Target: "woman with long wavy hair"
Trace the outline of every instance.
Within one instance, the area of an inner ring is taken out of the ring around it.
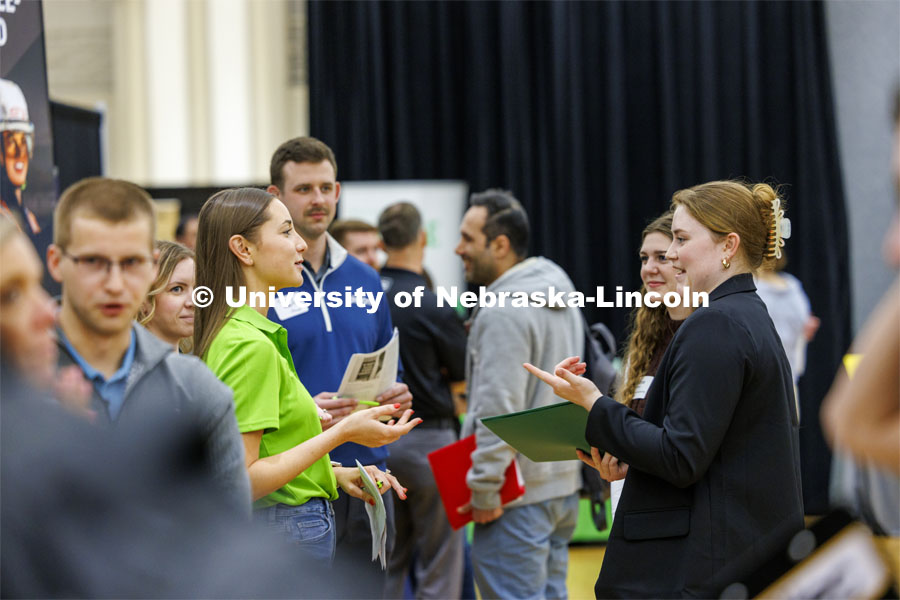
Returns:
[[[676,331],[693,309],[681,306],[667,307],[661,305],[656,307],[640,306],[632,312],[632,325],[624,356],[625,373],[622,384],[616,392],[614,399],[642,415],[646,400],[646,395],[663,355]],[[676,282],[674,269],[665,256],[672,239],[672,210],[653,220],[642,232],[642,242],[639,252],[641,264],[642,295],[652,291],[663,297],[667,292],[681,292],[680,287]],[[628,466],[606,453],[599,462],[595,462],[593,457],[584,459],[610,481],[612,513],[614,518]]]
[[[387,444],[411,430],[421,419],[410,420],[412,410],[405,411],[399,420],[381,424],[378,419],[397,411],[399,405],[377,407],[353,413],[322,433],[320,412],[295,371],[284,328],[266,318],[267,306],[228,306],[242,286],[246,299],[259,295],[267,298],[271,291],[301,285],[305,241],[296,233],[288,210],[279,199],[257,188],[224,189],[211,197],[200,211],[196,252],[197,286],[205,286],[212,295],[212,303],[196,312],[193,350],[234,393],[235,412],[244,443],[256,519],[285,536],[313,558],[328,563],[333,559],[335,544],[334,513],[330,503],[337,498],[338,489],[375,504],[363,490],[358,469],[331,465],[327,452],[349,440],[372,448]],[[370,465],[366,469],[383,494],[392,487],[403,500],[406,492],[393,476]]]

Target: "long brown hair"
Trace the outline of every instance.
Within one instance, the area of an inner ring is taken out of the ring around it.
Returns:
[[[647,372],[653,357],[665,342],[672,323],[665,306],[661,305],[657,307],[640,306],[631,312],[631,332],[627,340],[625,356],[626,372],[623,384],[616,392],[615,399],[620,403],[632,406],[633,395],[641,379]],[[642,244],[649,234],[660,233],[672,240],[672,213],[671,209],[651,222],[642,232]],[[647,294],[646,286],[641,286],[641,294]]]
[[[194,353],[202,358],[230,314],[226,299],[226,287],[235,289],[246,284],[240,263],[229,247],[229,240],[234,235],[240,235],[252,241],[256,241],[258,230],[267,219],[267,210],[274,196],[258,188],[238,188],[220,191],[209,198],[202,207],[199,216],[196,251],[196,287],[206,286],[212,292],[213,298],[209,306],[195,309]]]

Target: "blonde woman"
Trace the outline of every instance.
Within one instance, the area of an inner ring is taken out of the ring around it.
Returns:
[[[157,241],[155,245],[159,255],[157,262],[158,272],[145,301],[140,308],[137,317],[138,322],[159,338],[175,347],[177,351],[190,352],[194,327],[194,306],[192,296],[195,278],[194,252],[180,244],[167,241]]]
[[[804,528],[800,473],[798,426],[790,366],[774,325],[755,289],[751,273],[778,256],[784,224],[780,198],[770,185],[718,180],[674,193],[673,241],[665,255],[675,269],[677,283],[708,294],[709,306],[696,309],[673,336],[649,389],[643,417],[599,391],[589,379],[579,376],[586,368],[575,356],[558,363],[552,375],[527,364],[526,368],[554,388],[555,393],[589,411],[586,440],[629,465],[627,479],[595,589],[596,597],[717,597],[716,577],[731,561],[744,560],[757,565],[769,556],[784,535]]]

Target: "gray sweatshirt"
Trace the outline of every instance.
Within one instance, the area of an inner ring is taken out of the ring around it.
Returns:
[[[472,505],[480,510],[500,507],[499,490],[502,486],[504,473],[513,458],[517,459],[525,480],[526,492],[523,497],[509,504],[510,508],[573,494],[580,487],[580,464],[574,455],[572,461],[535,463],[519,454],[480,423],[481,418],[515,412],[561,402],[550,387],[531,375],[521,365],[526,361],[550,372],[565,357],[583,354],[584,334],[579,308],[513,307],[508,300],[505,307],[489,306],[474,309],[467,348],[466,373],[468,384],[468,407],[462,435],[476,434],[477,447],[472,455],[473,465],[467,476],[467,483],[472,492]],[[547,292],[550,286],[561,292],[575,291],[567,274],[557,265],[544,257],[532,257],[509,269],[486,289],[491,292]]]
[[[229,507],[249,517],[251,505],[250,484],[244,461],[244,449],[234,412],[231,389],[217,379],[204,363],[196,357],[177,354],[171,345],[164,343],[140,325],[133,324],[136,343],[134,360],[127,378],[123,405],[115,424],[138,428],[143,423],[159,423],[160,418],[178,419],[180,423],[195,426],[200,434],[217,489],[212,491],[216,497]],[[98,425],[113,426],[106,403],[94,389],[90,407],[96,412]],[[59,366],[78,365],[62,341],[64,333],[59,330]]]

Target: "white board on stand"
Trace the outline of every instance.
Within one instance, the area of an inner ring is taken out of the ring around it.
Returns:
[[[338,212],[340,219],[359,219],[377,226],[378,215],[388,206],[399,201],[408,201],[417,207],[421,214],[428,239],[425,255],[425,268],[429,273],[435,286],[457,286],[464,291],[465,283],[461,260],[453,252],[459,240],[459,226],[466,208],[468,195],[468,185],[462,181],[434,180],[408,180],[404,181],[342,181]]]

